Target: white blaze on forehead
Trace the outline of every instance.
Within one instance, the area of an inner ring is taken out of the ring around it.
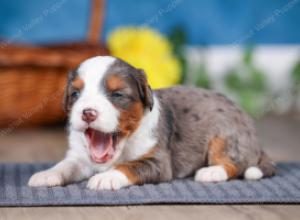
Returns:
[[[78,99],[74,104],[72,108],[70,119],[71,125],[75,130],[81,131],[87,128],[87,123],[82,120],[82,113],[84,109],[90,108],[94,109],[99,112],[97,119],[88,125],[94,129],[99,130],[103,132],[110,133],[116,130],[118,123],[118,118],[119,112],[112,104],[108,99],[102,83],[104,77],[107,72],[117,59],[109,56],[98,56],[88,59],[81,64],[77,70],[78,75],[84,81],[84,86]]]
[[[97,56],[86,60],[80,65],[77,71],[80,77],[84,82],[86,87],[91,88],[95,86],[95,84],[99,85],[99,83],[103,78],[106,72],[109,68],[116,60],[116,58],[109,56]]]

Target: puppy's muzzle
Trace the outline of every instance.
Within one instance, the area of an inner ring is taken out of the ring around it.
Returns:
[[[88,123],[90,123],[96,120],[98,116],[98,111],[94,109],[88,108],[86,109],[84,109],[82,113],[82,120]]]

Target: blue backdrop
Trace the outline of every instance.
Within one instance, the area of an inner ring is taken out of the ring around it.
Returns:
[[[119,26],[124,25],[148,25],[166,34],[175,26],[182,26],[188,35],[188,42],[191,44],[224,44],[237,43],[241,44],[250,43],[300,43],[300,0],[204,0],[107,0],[105,22],[104,39],[110,31]],[[73,40],[80,40],[84,39],[87,27],[89,8],[89,1],[77,0],[1,0],[0,5],[0,37],[12,42],[29,42],[40,43]]]

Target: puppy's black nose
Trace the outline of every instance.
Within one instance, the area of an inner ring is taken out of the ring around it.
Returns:
[[[95,121],[98,115],[98,113],[95,109],[87,108],[88,109],[84,109],[82,113],[82,120],[88,123]]]

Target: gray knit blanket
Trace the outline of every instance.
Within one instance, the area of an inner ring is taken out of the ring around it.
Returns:
[[[155,204],[272,204],[276,203],[285,204],[291,204],[300,203],[300,163],[282,163],[278,164],[278,168],[279,172],[276,176],[258,181],[234,180],[222,183],[206,183],[206,184],[195,182],[190,178],[165,183],[155,184],[148,184],[141,186],[133,186],[116,191],[105,191],[95,192],[86,188],[86,181],[61,187],[46,188],[33,188],[27,187],[27,182],[30,176],[35,172],[48,168],[51,164],[0,164],[0,206],[64,206],[87,205],[120,205]]]

